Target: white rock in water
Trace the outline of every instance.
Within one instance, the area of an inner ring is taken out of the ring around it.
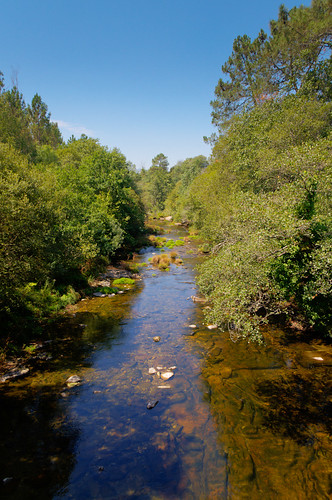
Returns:
[[[165,367],[161,366],[157,366],[157,370],[159,371],[165,369]]]
[[[323,358],[321,357],[313,357],[314,360],[323,361]]]
[[[171,386],[169,385],[166,385],[162,386],[157,386],[158,389],[171,389]]]
[[[210,330],[219,328],[218,327],[218,325],[213,324],[211,325],[207,325],[207,328]]]
[[[79,376],[75,375],[74,375],[70,377],[66,380],[67,385],[68,384],[79,384],[81,382],[81,378]]]
[[[176,366],[173,366],[169,367],[169,370],[174,370],[178,367]]]
[[[161,378],[164,380],[168,380],[174,376],[174,373],[170,371],[165,372],[161,373]]]
[[[151,374],[154,374],[158,371],[153,367],[150,367],[148,371],[150,375]]]
[[[193,324],[192,324],[188,326],[190,327],[188,328],[197,328],[197,325]]]

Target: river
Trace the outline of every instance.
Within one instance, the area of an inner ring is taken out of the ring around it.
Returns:
[[[79,302],[62,325],[61,331],[26,378],[0,386],[0,481],[0,497],[7,499],[138,499],[154,500],[197,499],[329,499],[331,494],[332,450],[330,434],[331,388],[329,384],[330,350],[322,344],[282,343],[283,333],[275,328],[266,338],[279,338],[278,343],[272,340],[263,346],[231,341],[228,334],[204,325],[203,304],[193,302],[190,297],[198,293],[195,284],[195,266],[198,262],[197,245],[190,243],[175,249],[183,260],[183,265],[172,264],[169,272],[163,272],[150,265],[148,259],[158,250],[151,248],[138,257],[138,261],[148,263],[141,271],[142,279],[133,288],[113,297],[95,298]],[[172,226],[167,238],[185,237],[185,229]],[[76,374],[82,379],[81,383],[72,387],[66,385],[67,377]],[[172,373],[168,381],[162,378],[166,371]]]

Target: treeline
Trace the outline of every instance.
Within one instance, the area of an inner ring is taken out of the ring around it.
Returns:
[[[101,146],[98,141],[82,135],[80,139],[71,138],[67,143],[63,141],[57,124],[52,122],[47,106],[36,93],[30,105],[26,105],[22,95],[16,87],[6,90],[2,73],[0,83],[0,295],[1,346],[13,338],[24,340],[28,332],[35,328],[39,320],[72,301],[76,301],[76,289],[85,285],[90,275],[94,274],[120,252],[129,252],[137,243],[144,230],[144,209],[137,192],[134,169],[119,150]]]
[[[325,334],[331,334],[331,285],[332,267],[331,244],[331,118],[332,107],[331,18],[331,3],[326,0],[314,0],[311,6],[288,10],[281,5],[278,19],[270,22],[270,36],[261,31],[253,42],[246,34],[235,39],[231,56],[222,68],[224,79],[219,79],[212,104],[212,120],[218,128],[218,134],[211,138],[213,151],[209,167],[204,164],[185,182],[182,167],[191,172],[187,162],[173,169],[173,175],[180,174],[179,179],[168,192],[163,206],[176,217],[189,219],[209,244],[211,253],[199,270],[198,282],[202,292],[211,302],[212,306],[208,313],[209,321],[228,327],[232,338],[260,339],[260,326],[270,321],[282,320],[292,327]]]

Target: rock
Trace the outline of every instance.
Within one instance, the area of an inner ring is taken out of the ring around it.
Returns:
[[[196,296],[192,296],[189,298],[191,298],[193,302],[200,302],[205,303],[207,300],[205,298],[201,298]]]
[[[162,339],[161,338],[160,336],[157,336],[153,337],[153,339],[154,342],[158,342]]]
[[[232,373],[232,369],[230,367],[224,366],[226,367],[222,367],[219,371],[219,374],[222,379],[227,379],[231,377]]]
[[[66,380],[67,387],[73,387],[80,384],[81,382],[81,378],[79,377],[80,376],[74,375],[70,377]]]
[[[149,409],[149,410],[154,408],[159,402],[160,401],[156,400],[154,401],[149,401],[147,404],[147,409]]]
[[[164,380],[168,380],[174,376],[174,373],[171,371],[168,371],[161,373],[161,378]]]
[[[165,221],[172,221],[173,219],[173,217],[171,216],[166,216],[165,219]]]
[[[93,295],[95,297],[105,297],[106,295],[100,292],[94,292]]]
[[[211,325],[207,325],[207,328],[210,330],[217,329],[218,327],[218,325],[213,324]]]
[[[176,366],[173,366],[169,367],[169,371],[170,369],[171,371],[176,369],[178,367]]]
[[[194,329],[198,327],[197,326],[196,324],[193,324],[189,325],[189,329],[190,328]]]
[[[4,485],[5,485],[13,481],[15,479],[12,477],[7,477],[2,480],[2,481]]]
[[[17,378],[22,377],[29,373],[29,368],[23,367],[22,368],[14,369],[11,370],[2,376],[0,378],[0,383],[3,383],[9,381],[7,380],[12,380]]]
[[[171,389],[171,386],[167,385],[163,385],[165,386],[157,386],[158,389]]]
[[[155,374],[156,372],[157,374],[157,370],[155,368],[151,367],[150,369],[149,367],[148,373],[151,375]]]
[[[332,366],[332,357],[330,352],[321,348],[320,350],[305,351],[301,352],[298,356],[298,360],[299,360],[301,365],[305,367],[316,366]]]
[[[158,371],[165,369],[165,367],[159,366],[157,366],[157,370],[160,370]]]

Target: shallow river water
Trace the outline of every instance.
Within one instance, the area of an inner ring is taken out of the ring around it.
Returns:
[[[142,268],[142,278],[133,289],[115,297],[95,298],[79,302],[69,320],[63,322],[63,330],[58,339],[49,344],[47,353],[54,357],[50,360],[40,360],[27,378],[0,386],[0,497],[7,499],[143,499],[150,500],[201,499],[329,499],[331,494],[332,451],[330,429],[331,396],[328,347],[318,344],[285,346],[268,341],[266,346],[249,345],[245,342],[233,343],[227,334],[204,326],[203,305],[192,301],[189,296],[197,295],[194,266],[197,262],[195,246],[189,244],[176,249],[185,263],[181,266],[172,265],[169,273],[148,267]],[[67,378],[75,374],[81,376],[82,384],[69,388],[65,385]],[[175,227],[167,237],[177,239],[185,234],[184,230]],[[151,248],[137,259],[145,263],[156,250]],[[160,376],[170,370],[174,375],[165,382]],[[153,409],[147,409],[147,404],[157,402]],[[274,330],[273,335],[282,338],[282,333]],[[148,368],[154,368],[158,373],[150,374]]]

